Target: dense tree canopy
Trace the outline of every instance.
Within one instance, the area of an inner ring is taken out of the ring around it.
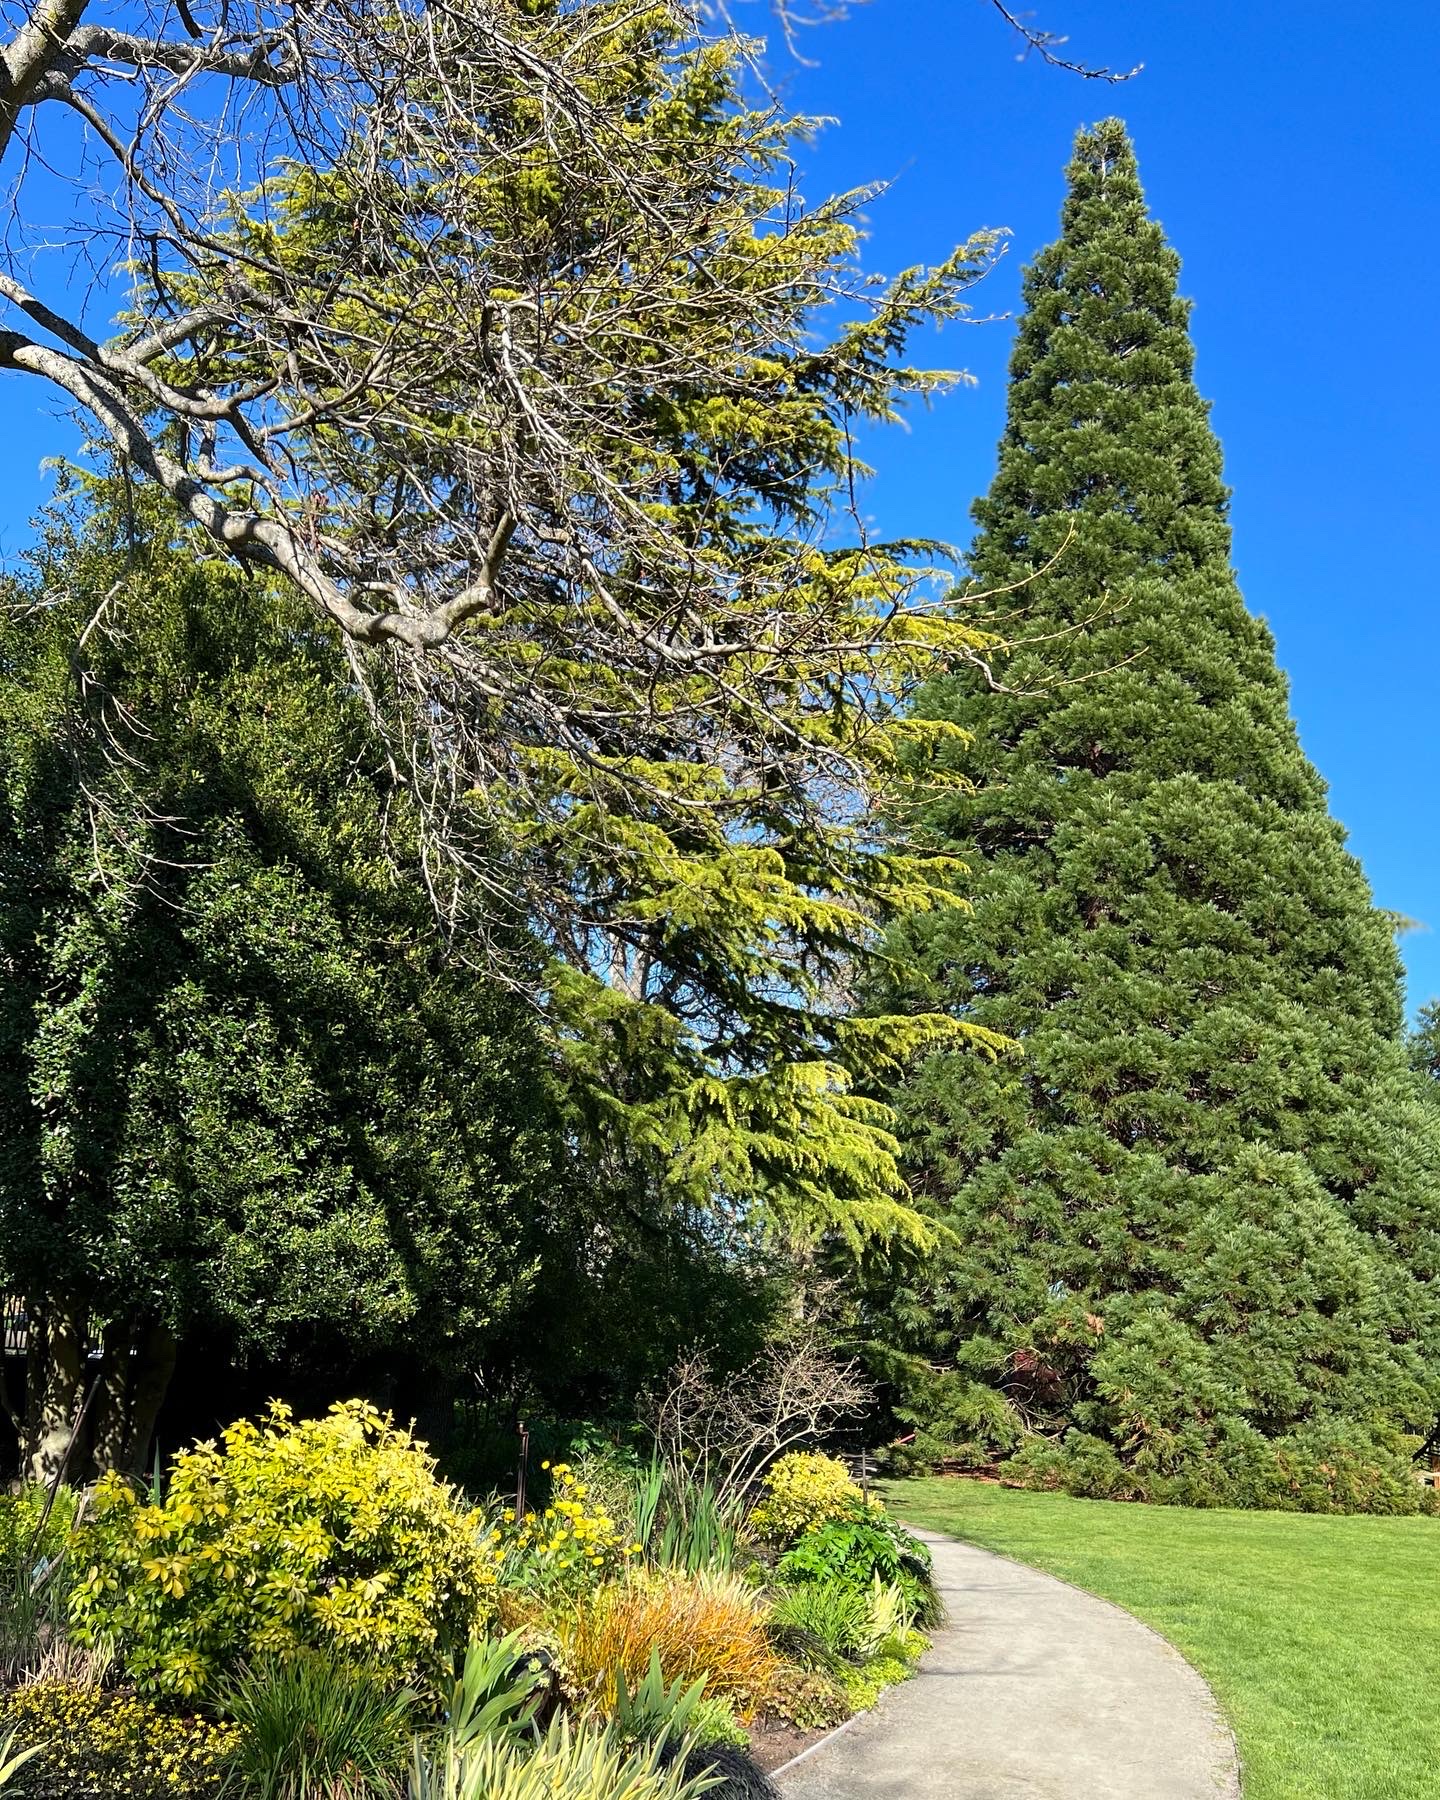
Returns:
[[[911,1230],[882,1109],[850,1092],[854,1075],[956,1027],[913,1015],[844,1025],[827,995],[872,956],[884,916],[950,901],[949,870],[915,845],[879,845],[865,821],[920,769],[899,750],[953,738],[949,722],[900,715],[902,698],[937,661],[984,653],[973,624],[937,605],[936,545],[873,542],[856,501],[852,433],[948,382],[904,360],[916,328],[956,317],[995,247],[990,234],[888,282],[859,266],[858,194],[806,207],[790,155],[812,124],[745,95],[751,45],[697,33],[694,15],[668,0],[472,0],[450,8],[344,0],[138,8],[126,31],[94,24],[84,0],[50,0],[12,39],[0,144],[19,181],[18,261],[0,280],[0,368],[51,383],[79,406],[128,478],[167,495],[200,547],[285,578],[336,635],[412,796],[439,914],[484,966],[545,1007],[592,1120],[686,1203],[764,1201],[802,1229]],[[136,285],[124,327],[105,343],[46,286],[50,215],[28,202],[31,169],[66,164],[64,121],[78,111],[89,129],[74,192],[100,265],[128,258]]]
[[[39,1469],[63,1449],[78,1399],[80,1354],[103,1341],[106,1390],[91,1414],[102,1462],[141,1456],[177,1339],[205,1327],[240,1354],[303,1350],[328,1337],[356,1358],[397,1347],[431,1369],[476,1362],[526,1298],[565,1172],[569,1139],[536,1023],[512,1000],[443,957],[418,875],[416,825],[356,700],[339,695],[339,658],[294,595],[219,568],[199,569],[168,549],[127,549],[120,508],[106,506],[76,529],[55,525],[29,579],[9,583],[0,610],[0,1090],[0,1286],[27,1299],[33,1340],[27,1449]]]
[[[1269,631],[1246,610],[1234,581],[1220,451],[1194,383],[1186,303],[1176,296],[1177,259],[1147,212],[1124,128],[1111,120],[1078,137],[1059,237],[1028,269],[997,476],[978,508],[973,579],[987,589],[1023,581],[1024,638],[997,692],[962,669],[928,686],[920,710],[975,735],[961,763],[975,786],[930,808],[927,819],[972,866],[976,905],[913,929],[928,975],[901,996],[1016,1038],[1023,1053],[985,1068],[941,1054],[899,1097],[913,1179],[945,1233],[943,1254],[876,1283],[868,1323],[924,1444],[981,1457],[1022,1448],[1021,1464],[1098,1492],[1287,1504],[1414,1503],[1403,1434],[1429,1427],[1440,1392],[1435,1276],[1440,1269],[1440,1140],[1405,1058],[1396,947],[1296,739]]]

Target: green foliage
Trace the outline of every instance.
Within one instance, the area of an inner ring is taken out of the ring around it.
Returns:
[[[930,1553],[924,1543],[874,1507],[856,1508],[847,1516],[831,1520],[804,1535],[777,1561],[776,1573],[786,1583],[818,1583],[857,1592],[868,1609],[875,1580],[899,1590],[909,1611],[909,1621],[926,1628],[939,1623],[944,1610],[934,1585]]]
[[[303,1651],[284,1661],[259,1661],[221,1688],[216,1703],[240,1733],[229,1763],[229,1773],[251,1800],[316,1800],[324,1794],[344,1792],[348,1800],[392,1800],[403,1774],[410,1744],[414,1696],[396,1691],[373,1673],[326,1653]]]
[[[562,1719],[553,1722],[543,1741],[530,1745],[494,1738],[478,1742],[462,1755],[450,1747],[434,1752],[418,1744],[411,1773],[410,1800],[696,1800],[717,1783],[712,1778],[687,1776],[681,1766],[662,1766],[663,1745],[656,1743],[643,1752],[628,1751],[613,1733],[572,1727]]]
[[[857,1022],[838,1019],[829,985],[878,951],[881,918],[955,903],[952,861],[878,840],[869,819],[956,730],[945,721],[900,718],[896,703],[938,660],[975,653],[984,635],[937,603],[940,544],[855,540],[853,421],[885,422],[956,379],[904,361],[912,334],[965,313],[964,295],[994,259],[994,232],[888,282],[858,268],[863,193],[797,205],[791,159],[815,121],[745,104],[748,47],[738,38],[696,45],[681,7],[520,8],[506,26],[539,68],[558,60],[581,114],[549,110],[507,76],[459,119],[416,65],[404,85],[415,107],[456,134],[427,169],[419,146],[339,142],[335,167],[278,166],[248,209],[236,199],[232,241],[259,305],[314,308],[315,345],[289,340],[283,355],[212,286],[223,263],[164,276],[165,308],[200,306],[216,325],[178,353],[185,385],[289,395],[303,417],[289,437],[319,521],[310,549],[368,613],[383,588],[425,605],[436,586],[474,577],[467,546],[509,493],[502,579],[441,681],[394,682],[389,651],[356,655],[408,764],[460,767],[461,804],[443,822],[462,859],[483,868],[486,907],[506,895],[553,960],[531,983],[552,1015],[582,1127],[676,1202],[708,1210],[716,1193],[749,1195],[797,1232],[924,1234],[898,1176],[886,1108],[854,1090],[857,1075],[971,1031],[966,1022],[907,1011]],[[340,291],[328,270],[351,267],[355,205],[377,153],[387,168],[385,273]],[[314,403],[339,380],[366,394],[364,432],[313,426]],[[523,405],[489,349],[522,318],[530,379]],[[417,372],[397,394],[384,385],[402,367]]]
[[[694,1574],[707,1570],[728,1571],[736,1565],[745,1507],[741,1496],[720,1494],[711,1480],[697,1482],[671,1468],[657,1457],[635,1476],[632,1506],[636,1542],[646,1561],[658,1567],[675,1569]]]
[[[981,1464],[1026,1446],[1013,1467],[1090,1491],[1249,1504],[1279,1491],[1306,1505],[1419,1505],[1407,1455],[1440,1406],[1440,1123],[1405,1061],[1396,946],[1298,743],[1269,631],[1246,610],[1233,577],[1220,451],[1194,383],[1187,304],[1176,295],[1177,260],[1148,214],[1124,127],[1112,119],[1078,137],[1059,239],[1032,264],[1012,363],[1008,421],[970,564],[979,589],[1019,587],[1026,616],[1000,692],[964,668],[936,677],[918,705],[974,737],[953,765],[972,782],[925,809],[926,822],[972,869],[973,907],[906,928],[907,948],[925,973],[876,1002],[942,1008],[1022,1043],[1023,1054],[989,1065],[936,1055],[899,1095],[909,1168],[941,1237],[935,1256],[876,1262],[855,1322],[901,1421],[919,1429],[922,1449]]]
[[[751,1531],[764,1542],[781,1549],[823,1523],[845,1515],[862,1500],[861,1491],[841,1461],[817,1452],[792,1452],[777,1459],[766,1472],[762,1483],[763,1497],[750,1514],[748,1524]]]
[[[446,1712],[444,1733],[447,1744],[459,1753],[485,1738],[519,1738],[529,1730],[543,1699],[547,1676],[536,1659],[526,1654],[521,1635],[512,1633],[500,1639],[471,1638]]]
[[[63,1634],[72,1582],[71,1534],[76,1507],[73,1494],[66,1490],[54,1491],[31,1484],[19,1492],[0,1495],[0,1683],[12,1684],[37,1671]]]
[[[767,1709],[771,1715],[802,1730],[817,1730],[832,1727],[842,1722],[852,1711],[846,1691],[829,1673],[799,1666],[793,1663],[784,1663],[773,1682],[767,1700]]]
[[[44,1743],[32,1745],[28,1748],[17,1748],[18,1731],[12,1731],[0,1744],[0,1787],[8,1786],[24,1767],[42,1753],[46,1747]]]
[[[1440,1090],[1440,1001],[1433,1001],[1420,1009],[1415,1027],[1409,1038],[1410,1063],[1413,1068],[1427,1078],[1432,1094]]]
[[[316,631],[299,601],[223,568],[197,567],[167,544],[163,519],[104,490],[54,516],[29,578],[0,588],[0,1062],[13,1074],[0,1095],[0,1278],[43,1326],[50,1301],[100,1325],[117,1371],[92,1416],[122,1467],[142,1463],[147,1451],[101,1417],[152,1326],[208,1329],[241,1356],[336,1347],[347,1357],[400,1351],[419,1368],[451,1374],[506,1328],[533,1279],[564,1139],[544,1050],[513,1004],[442,953],[423,881],[420,816],[387,769],[337,648]]]
[[[615,1728],[623,1740],[633,1743],[682,1738],[695,1733],[695,1721],[708,1677],[703,1674],[688,1685],[683,1677],[666,1682],[659,1646],[652,1648],[646,1673],[632,1688],[627,1682],[623,1666],[615,1671],[613,1718]]]
[[[23,1792],[40,1800],[71,1800],[80,1793],[124,1794],[128,1800],[211,1800],[219,1794],[238,1735],[233,1726],[165,1713],[143,1698],[59,1680],[41,1680],[10,1690],[0,1706],[0,1720],[13,1734],[12,1741],[35,1752],[23,1780]]]
[[[739,1720],[732,1704],[721,1696],[706,1696],[702,1694],[690,1715],[688,1734],[695,1744],[701,1748],[720,1745],[744,1749],[749,1745],[749,1734]]]
[[[492,1585],[549,1596],[580,1593],[618,1572],[635,1547],[624,1540],[621,1527],[600,1502],[592,1501],[587,1486],[569,1465],[544,1461],[541,1466],[552,1482],[550,1504],[517,1518],[513,1509],[506,1508],[488,1532],[485,1553],[490,1565],[485,1579]]]
[[[862,1664],[846,1666],[839,1677],[852,1711],[859,1712],[872,1707],[885,1689],[909,1678],[914,1672],[914,1664],[902,1656],[880,1655]]]
[[[322,1419],[297,1422],[276,1402],[262,1426],[243,1420],[226,1429],[221,1446],[203,1444],[174,1458],[164,1499],[145,1503],[120,1476],[102,1479],[75,1552],[85,1572],[71,1602],[80,1642],[111,1641],[140,1691],[193,1696],[245,1663],[286,1657],[306,1648],[322,1650],[434,1696],[448,1680],[450,1652],[466,1639],[492,1578],[477,1540],[477,1520],[438,1479],[422,1447],[365,1403],[338,1404]]]
[[[783,1589],[774,1600],[770,1617],[771,1640],[790,1659],[834,1674],[841,1659],[860,1659],[871,1637],[871,1611],[868,1593],[857,1584],[841,1584],[819,1579],[799,1581]]]
[[[1204,1507],[1246,1506],[1272,1510],[1341,1513],[1413,1514],[1440,1510],[1435,1490],[1420,1487],[1407,1454],[1410,1440],[1384,1434],[1384,1426],[1323,1418],[1278,1438],[1268,1440],[1252,1428],[1231,1425],[1201,1458],[1197,1441],[1195,1461],[1178,1460],[1174,1469],[1157,1468],[1151,1459],[1124,1459],[1109,1442],[1090,1434],[1071,1432],[1061,1446],[1030,1442],[1002,1466],[1010,1480],[1080,1496]]]

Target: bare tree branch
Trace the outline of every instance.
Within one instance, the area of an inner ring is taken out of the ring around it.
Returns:
[[[1060,52],[1069,41],[1068,36],[1039,28],[1028,22],[1034,15],[1013,13],[1001,0],[990,0],[991,5],[1024,42],[1025,48],[1021,53],[1022,58],[1033,52],[1049,65],[1077,75],[1088,80],[1097,80],[1112,84],[1124,83],[1142,72],[1144,65],[1139,62],[1125,72],[1094,66],[1062,56]]]

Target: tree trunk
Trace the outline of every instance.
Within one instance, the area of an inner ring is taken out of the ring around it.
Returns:
[[[23,1469],[29,1480],[46,1485],[64,1477],[73,1458],[75,1432],[80,1422],[84,1401],[86,1308],[68,1300],[57,1300],[37,1308],[31,1322],[29,1390],[27,1394],[27,1428]]]
[[[90,1463],[95,1474],[127,1467],[126,1452],[130,1429],[132,1373],[132,1355],[137,1334],[133,1326],[112,1325],[106,1329],[98,1389],[93,1403]]]
[[[129,1423],[124,1464],[117,1464],[133,1474],[142,1474],[146,1467],[157,1418],[175,1370],[178,1346],[175,1336],[165,1325],[151,1324],[141,1336],[134,1365],[131,1390]]]

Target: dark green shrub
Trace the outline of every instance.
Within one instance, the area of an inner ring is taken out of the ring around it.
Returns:
[[[1072,1430],[1057,1442],[1033,1441],[1003,1465],[1002,1473],[1022,1485],[1085,1497],[1206,1507],[1232,1507],[1336,1513],[1408,1514],[1437,1511],[1436,1495],[1416,1481],[1407,1441],[1394,1432],[1374,1431],[1363,1423],[1321,1419],[1274,1440],[1241,1423],[1227,1423],[1207,1453],[1199,1435],[1180,1432],[1124,1461],[1113,1447],[1095,1436]]]

